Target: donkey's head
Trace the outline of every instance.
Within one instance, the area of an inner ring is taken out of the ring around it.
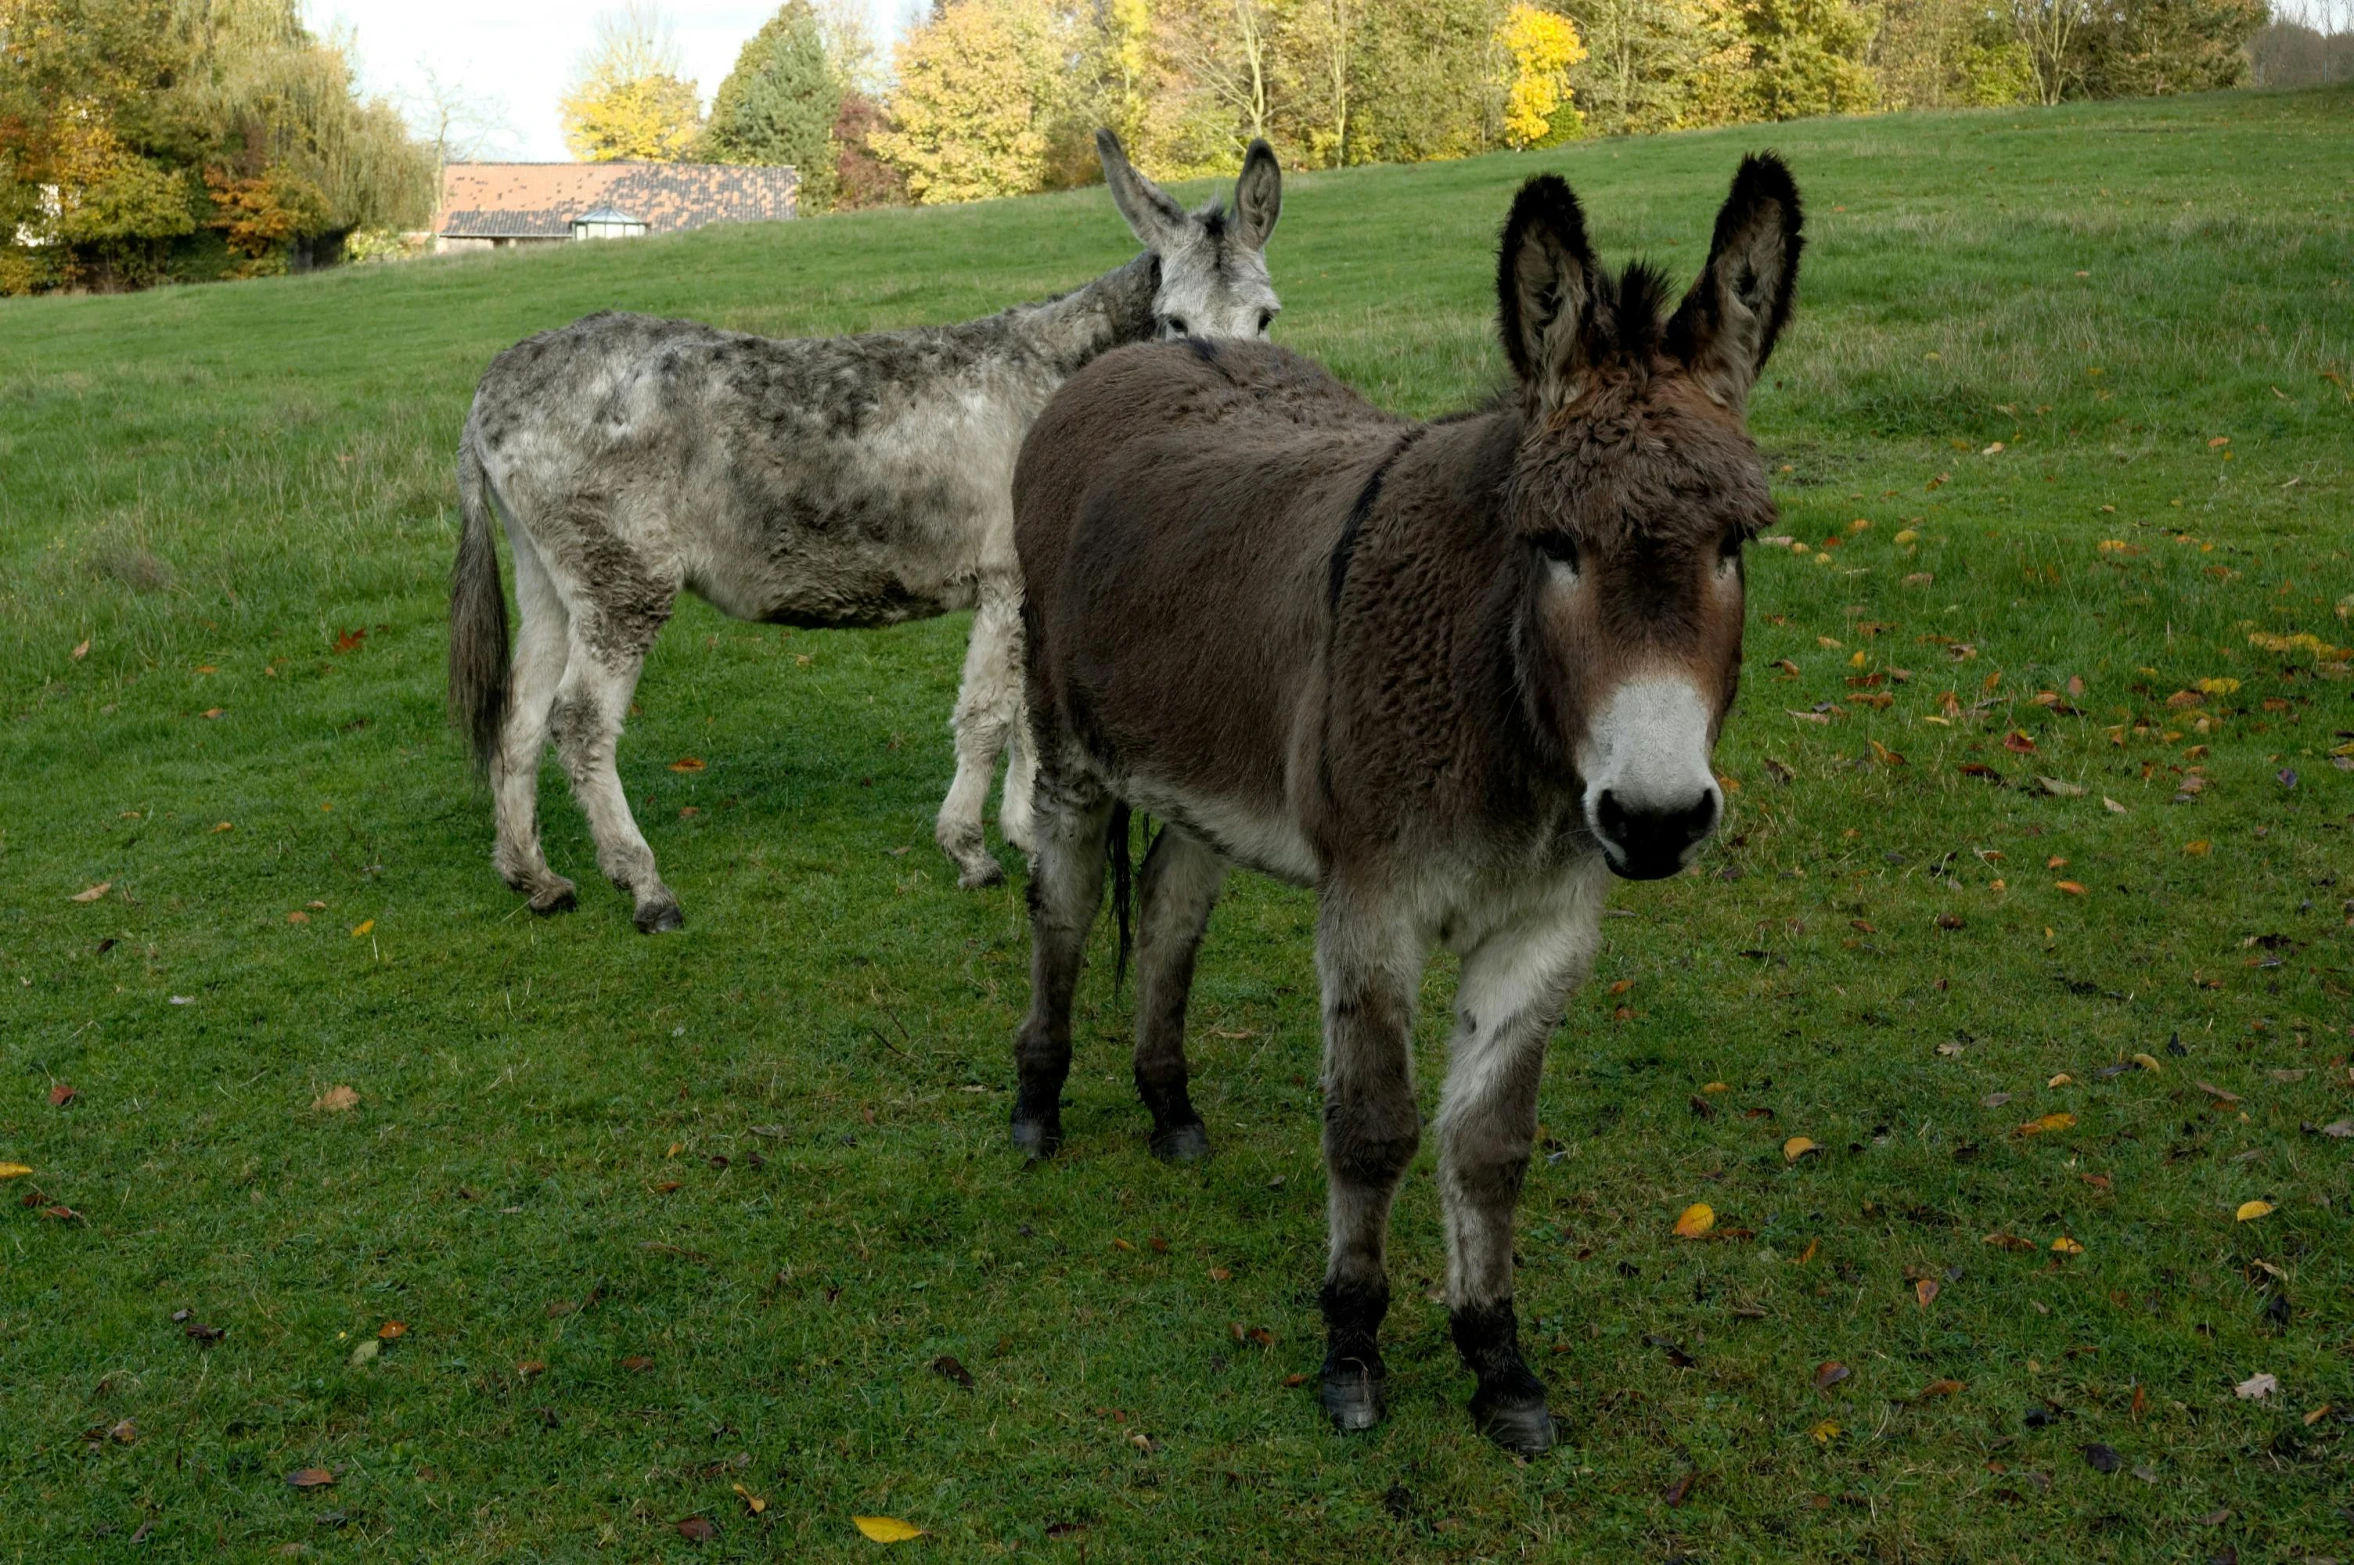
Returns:
[[[1138,240],[1159,258],[1159,280],[1153,306],[1156,333],[1162,337],[1264,338],[1281,304],[1270,283],[1263,251],[1281,213],[1280,165],[1266,141],[1254,139],[1246,154],[1231,208],[1216,200],[1191,214],[1130,164],[1117,137],[1109,129],[1098,129],[1096,145],[1114,202]]]
[[[1745,429],[1745,400],[1790,313],[1802,242],[1799,194],[1784,164],[1767,155],[1744,160],[1718,218],[1706,268],[1670,316],[1661,274],[1637,264],[1614,278],[1596,264],[1576,197],[1559,177],[1541,176],[1522,187],[1503,234],[1499,282],[1502,334],[1527,422],[1506,492],[1525,589],[1518,623],[1520,675],[1533,722],[1582,783],[1584,819],[1616,874],[1645,879],[1674,874],[1719,821],[1723,802],[1710,757],[1738,686],[1744,608],[1743,543],[1775,519],[1763,464]]]

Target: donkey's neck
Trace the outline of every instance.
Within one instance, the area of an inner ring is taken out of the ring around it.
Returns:
[[[1153,304],[1158,282],[1158,259],[1149,252],[1065,295],[1007,312],[1012,329],[1040,356],[1067,376],[1116,346],[1150,339],[1155,331]]]

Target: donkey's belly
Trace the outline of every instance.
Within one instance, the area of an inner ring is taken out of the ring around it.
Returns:
[[[1233,862],[1295,885],[1312,886],[1321,877],[1323,865],[1288,810],[1243,799],[1193,793],[1146,777],[1121,778],[1115,789],[1131,806],[1181,827]]]

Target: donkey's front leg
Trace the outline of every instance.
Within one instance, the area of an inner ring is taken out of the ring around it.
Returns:
[[[1029,890],[1033,937],[1031,1005],[1014,1041],[1018,1082],[1010,1129],[1014,1146],[1032,1159],[1052,1156],[1062,1140],[1059,1106],[1071,1059],[1071,1012],[1089,933],[1101,904],[1112,801],[1090,783],[1042,776],[1037,844]]]
[[[1180,827],[1165,826],[1153,843],[1140,875],[1137,961],[1138,1005],[1134,1079],[1140,1095],[1154,1117],[1151,1152],[1166,1161],[1188,1161],[1208,1155],[1206,1130],[1188,1095],[1189,1070],[1184,1048],[1187,1009],[1197,954],[1225,872],[1225,863],[1213,850]]]
[[[1019,587],[993,581],[984,583],[974,618],[952,724],[958,771],[936,819],[936,841],[958,866],[960,886],[970,889],[1003,881],[1004,871],[987,847],[981,819],[999,756],[1022,710],[1021,615]]]
[[[1328,1175],[1329,1260],[1321,1301],[1329,1338],[1321,1388],[1324,1409],[1343,1432],[1373,1427],[1383,1417],[1385,1368],[1376,1340],[1391,1295],[1386,1274],[1386,1231],[1395,1188],[1419,1146],[1420,1124],[1412,1083],[1411,1036],[1416,986],[1424,955],[1419,939],[1393,910],[1328,886],[1320,906],[1317,949],[1325,1034],[1323,1143]]]
[[[1508,1449],[1530,1456],[1550,1448],[1556,1437],[1543,1386],[1522,1358],[1514,1302],[1513,1219],[1536,1130],[1538,1091],[1546,1044],[1560,1017],[1564,997],[1589,970],[1598,938],[1604,879],[1598,859],[1565,888],[1566,897],[1539,917],[1501,929],[1464,954],[1448,1072],[1436,1121],[1441,1195],[1448,1244],[1450,1324],[1458,1349],[1478,1383],[1470,1408],[1479,1431]]]

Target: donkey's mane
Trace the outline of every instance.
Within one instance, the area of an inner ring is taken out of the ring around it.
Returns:
[[[1589,359],[1598,364],[1618,361],[1631,366],[1644,365],[1662,345],[1665,326],[1664,305],[1669,296],[1670,281],[1660,268],[1644,260],[1629,263],[1614,279],[1606,272],[1597,276],[1597,308],[1593,311],[1586,342]]]

